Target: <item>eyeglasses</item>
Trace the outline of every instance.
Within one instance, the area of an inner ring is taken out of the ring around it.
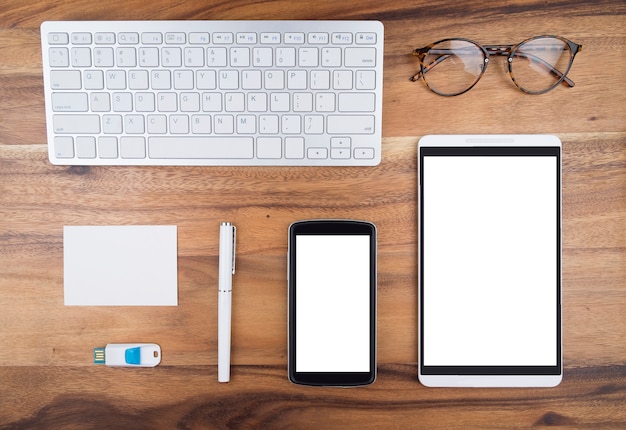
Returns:
[[[544,94],[562,83],[573,88],[575,83],[566,76],[572,65],[575,55],[582,50],[582,46],[562,37],[556,36],[538,36],[526,40],[516,45],[488,45],[482,46],[472,40],[461,38],[445,39],[413,51],[413,55],[419,58],[420,71],[409,79],[416,82],[420,77],[431,91],[443,96],[453,96],[463,94],[475,86],[485,72],[491,56],[506,56],[509,76],[520,90],[530,94]]]

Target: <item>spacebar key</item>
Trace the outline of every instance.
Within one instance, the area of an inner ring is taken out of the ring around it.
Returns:
[[[253,157],[253,137],[182,137],[150,137],[148,141],[148,154],[150,158],[159,159],[244,159]]]

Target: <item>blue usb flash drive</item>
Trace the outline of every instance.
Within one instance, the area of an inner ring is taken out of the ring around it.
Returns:
[[[161,362],[161,349],[159,345],[152,343],[144,343],[140,344],[107,344],[105,348],[94,348],[94,364],[103,364],[114,367],[155,367]]]

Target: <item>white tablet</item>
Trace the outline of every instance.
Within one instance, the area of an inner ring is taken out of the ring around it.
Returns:
[[[418,145],[418,234],[419,238],[418,375],[420,382],[426,386],[449,387],[538,387],[559,385],[562,377],[561,314],[561,143],[557,137],[546,135],[430,135],[422,138]]]

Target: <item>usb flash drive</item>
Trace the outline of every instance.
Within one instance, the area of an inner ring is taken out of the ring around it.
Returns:
[[[161,362],[161,349],[159,345],[152,343],[139,343],[135,344],[108,344],[103,348],[94,348],[94,364],[103,364],[114,367],[155,367]]]

